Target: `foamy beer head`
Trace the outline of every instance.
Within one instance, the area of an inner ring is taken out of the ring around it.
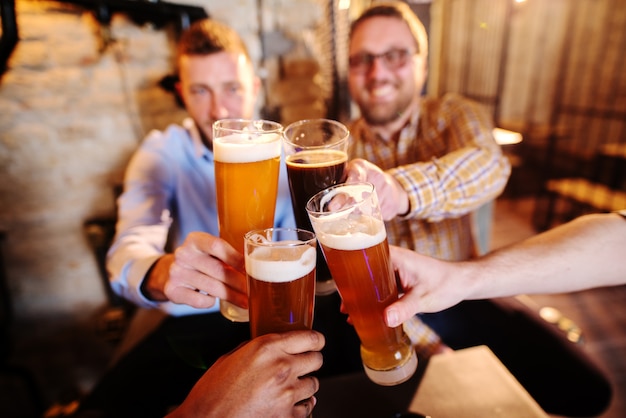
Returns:
[[[245,233],[253,229],[273,227],[279,175],[282,137],[282,126],[274,122],[262,120],[226,119],[215,122],[213,126],[213,147],[215,166],[216,197],[218,210],[218,221],[220,236],[238,250],[243,253],[243,238]],[[220,301],[220,310],[226,318],[236,321],[248,321],[248,312],[227,301]]]
[[[312,328],[315,286],[316,244],[315,235],[309,231],[286,228],[267,228],[269,229],[251,231],[245,235],[245,266],[248,279],[250,324],[252,337],[269,333]]]
[[[213,130],[213,149],[215,161],[226,163],[247,163],[272,159],[281,156],[281,140],[282,126],[275,122],[259,120],[227,119],[214,122]]]
[[[379,242],[387,236],[374,187],[371,183],[362,182],[360,183],[342,184],[327,188],[314,196],[308,201],[306,209],[318,239],[322,244],[330,240],[341,246],[365,248],[373,240]]]
[[[314,227],[319,239],[320,243],[327,247],[333,248],[338,250],[351,251],[372,247],[384,241],[386,237],[385,227],[383,221],[369,215],[361,213],[355,213],[346,219],[340,221],[330,218],[319,218],[314,222]]]

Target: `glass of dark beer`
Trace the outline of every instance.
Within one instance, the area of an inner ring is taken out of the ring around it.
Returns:
[[[307,329],[312,329],[315,295],[316,239],[313,232],[294,228],[269,228],[249,231],[244,237],[245,247],[244,253],[246,273],[248,280],[249,313],[251,338],[270,333]]]
[[[367,376],[375,383],[388,386],[399,384],[409,379],[417,369],[417,358],[413,347],[401,326],[391,328],[386,325],[383,314],[384,309],[399,298],[394,272],[390,260],[388,243],[384,224],[373,185],[369,183],[350,183],[333,186],[318,193],[309,200],[307,209],[315,233],[336,284],[344,306],[361,341],[361,357]]]
[[[342,123],[328,119],[312,119],[295,122],[286,127],[283,132],[283,145],[293,208],[297,227],[303,229],[312,230],[312,226],[306,211],[306,204],[311,197],[323,189],[343,182],[345,169],[348,159],[347,154],[349,131]],[[330,272],[318,245],[318,252],[316,274],[316,295],[326,295],[335,292],[336,288]]]

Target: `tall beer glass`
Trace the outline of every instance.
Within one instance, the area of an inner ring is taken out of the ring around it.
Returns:
[[[226,119],[215,122],[213,126],[213,148],[215,164],[216,195],[218,210],[219,232],[221,237],[242,253],[244,252],[244,234],[253,229],[268,228],[273,226],[277,195],[280,160],[282,126],[274,122],[261,120]],[[220,300],[220,311],[228,319],[240,322],[248,321],[248,311],[224,300]]]
[[[374,187],[369,183],[351,183],[331,187],[317,194],[308,201],[307,208],[312,224],[343,302],[361,342],[361,357],[367,376],[375,383],[388,386],[399,384],[410,378],[417,369],[417,357],[409,339],[404,333],[402,326],[391,328],[384,323],[383,310],[399,297],[394,273],[390,261],[389,250],[386,233]]]
[[[326,188],[344,182],[344,173],[347,162],[347,152],[349,136],[349,130],[342,124],[333,120],[323,119],[312,119],[295,122],[286,127],[283,133],[283,144],[293,208],[297,226],[302,229],[313,230],[306,209],[306,204],[313,195]],[[324,258],[318,245],[318,252],[316,274],[316,294],[323,295],[334,293],[336,287]]]
[[[248,283],[250,327],[252,338],[268,333],[307,329],[311,329],[313,320],[315,292],[316,240],[312,232],[304,230],[288,228],[270,228],[261,230],[253,230],[245,235],[245,264]]]

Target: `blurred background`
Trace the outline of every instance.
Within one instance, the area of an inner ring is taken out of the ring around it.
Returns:
[[[172,93],[174,47],[178,34],[192,21],[209,15],[234,27],[246,41],[263,82],[264,93],[258,103],[258,115],[287,124],[303,118],[326,117],[346,122],[356,116],[346,88],[347,55],[346,46],[349,24],[371,0],[153,0],[72,0],[62,1],[2,0],[0,37],[0,151],[1,331],[0,416],[60,416],[80,394],[87,392],[106,367],[133,311],[109,292],[102,262],[115,222],[115,201],[129,157],[150,129],[162,129],[186,116]],[[493,116],[497,127],[520,134],[521,141],[501,145],[514,166],[509,184],[487,217],[485,246],[491,250],[589,212],[603,212],[626,207],[626,8],[621,0],[434,0],[408,2],[425,24],[430,36],[429,77],[425,94],[438,96],[448,92],[460,93],[483,104]],[[616,398],[604,417],[626,416],[626,289],[620,288],[532,298],[532,303],[555,306],[579,325],[585,337],[584,344],[609,372],[616,389]]]

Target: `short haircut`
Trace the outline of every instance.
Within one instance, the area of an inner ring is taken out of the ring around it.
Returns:
[[[396,18],[403,21],[407,24],[416,44],[417,51],[420,55],[427,56],[428,52],[428,40],[426,31],[422,23],[407,3],[397,1],[393,2],[377,3],[367,9],[351,24],[350,37],[362,22],[374,17],[389,17]]]
[[[182,34],[177,44],[176,62],[178,63],[181,56],[186,55],[207,55],[220,52],[228,52],[244,54],[247,60],[251,62],[250,56],[247,47],[236,31],[224,24],[211,19],[204,19],[193,22]]]

